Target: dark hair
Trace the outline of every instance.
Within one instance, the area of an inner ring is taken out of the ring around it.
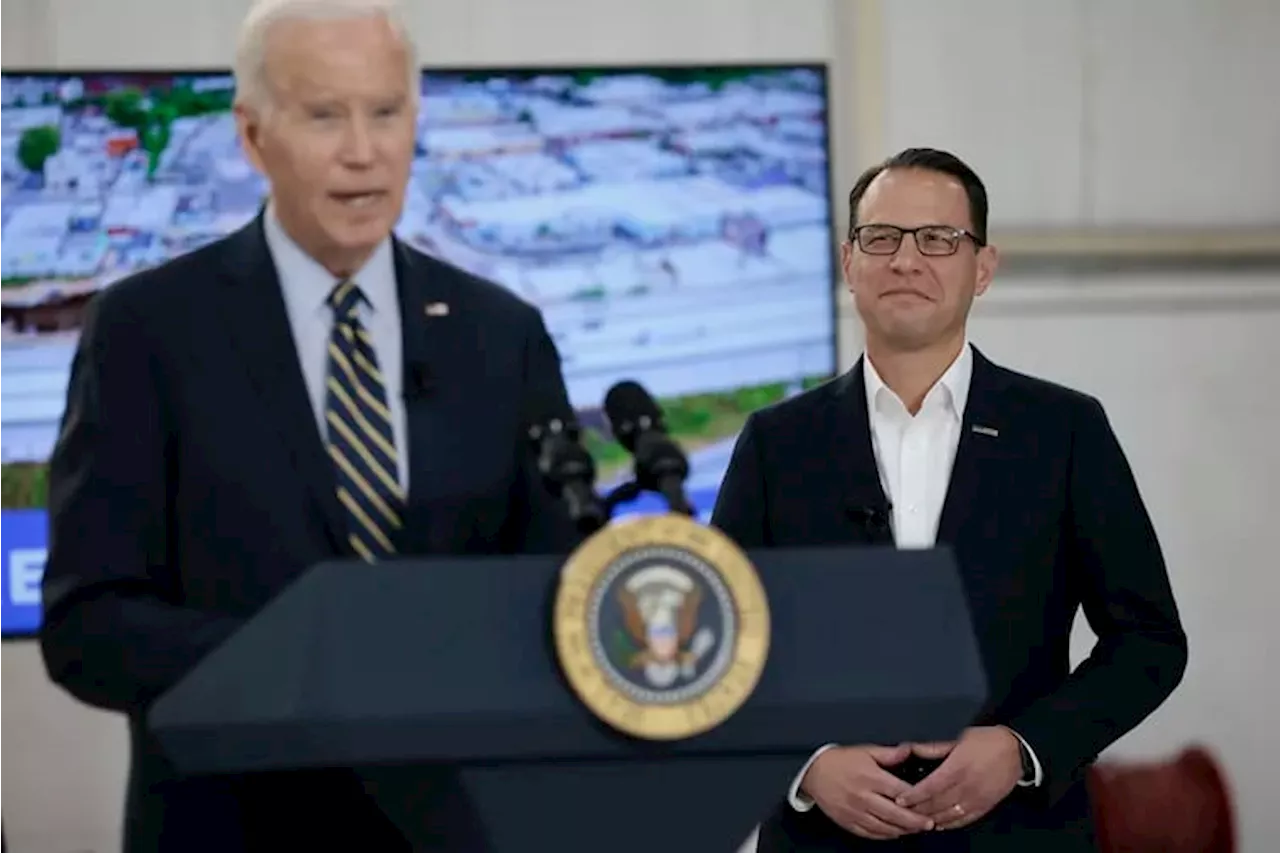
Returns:
[[[873,180],[886,170],[913,168],[931,170],[949,175],[960,181],[967,195],[974,234],[980,241],[985,242],[987,238],[988,212],[988,198],[984,184],[978,176],[967,164],[949,152],[928,148],[908,148],[866,170],[858,179],[849,195],[849,235],[852,240],[854,229],[857,225],[857,208]]]

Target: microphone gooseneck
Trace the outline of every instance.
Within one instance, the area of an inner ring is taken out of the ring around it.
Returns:
[[[664,498],[671,512],[692,516],[697,513],[685,494],[683,485],[689,474],[689,463],[681,448],[667,433],[662,411],[652,396],[636,382],[627,380],[615,384],[606,395],[604,410],[614,436],[634,458],[635,485],[638,489],[656,492]]]
[[[579,442],[580,428],[571,414],[564,413],[535,419],[528,428],[528,436],[535,448],[538,470],[547,488],[564,503],[571,521],[579,532],[589,534],[601,529],[609,521],[609,511],[594,490],[596,471],[595,464],[590,454]]]

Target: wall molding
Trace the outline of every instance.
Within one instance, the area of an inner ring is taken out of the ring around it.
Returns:
[[[1003,270],[1029,274],[1060,273],[1123,273],[1167,271],[1219,271],[1280,270],[1280,225],[1251,227],[1141,228],[1026,228],[1022,227],[992,228],[991,241],[1000,251]]]
[[[881,0],[828,0],[831,25],[828,62],[830,86],[829,131],[830,136],[833,228],[836,234],[843,234],[847,228],[847,193],[861,171],[885,156],[886,123],[884,74],[885,64],[884,24]]]
[[[975,302],[972,316],[979,320],[989,317],[1036,317],[1131,314],[1206,313],[1252,311],[1280,312],[1280,275],[1238,274],[1205,276],[1189,274],[1177,277],[1136,275],[1117,277],[1037,279],[1030,281],[998,276],[988,293]],[[861,347],[861,322],[850,296],[841,284],[837,290],[837,326],[843,356]]]
[[[1192,312],[1209,313],[1257,310],[1280,312],[1280,275],[1250,273],[1203,275],[1187,273],[1173,276],[1136,275],[1095,277],[1026,283],[997,277],[988,293],[974,304],[974,318],[1012,316],[1150,314]]]
[[[836,30],[841,43],[833,45],[832,57],[847,56],[852,44],[851,68],[853,91],[852,137],[854,143],[852,156],[843,158],[852,174],[856,175],[886,156],[887,118],[885,77],[886,73],[886,31],[882,0],[836,0],[834,13],[839,24]]]
[[[1088,257],[1159,257],[1163,256],[1229,258],[1248,256],[1280,257],[1280,225],[1233,227],[1176,227],[1154,228],[1108,227],[1072,228],[992,227],[991,240],[1007,255],[1021,256],[1041,254]]]

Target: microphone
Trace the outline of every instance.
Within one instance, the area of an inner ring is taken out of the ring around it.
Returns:
[[[415,361],[406,364],[406,374],[402,396],[407,401],[415,401],[425,399],[435,391],[435,380],[429,364]]]
[[[572,414],[543,415],[533,420],[526,433],[536,450],[538,469],[548,490],[566,505],[570,519],[578,531],[584,534],[591,534],[603,527],[609,519],[609,514],[594,488],[596,473],[594,460],[579,441],[580,428]]]
[[[891,519],[892,505],[887,503],[879,506],[850,506],[847,511],[854,520],[859,523],[867,537],[873,540],[891,537]]]
[[[633,457],[637,486],[641,489],[658,492],[665,499],[671,512],[692,516],[696,513],[684,493],[683,484],[689,473],[689,463],[679,445],[668,436],[660,408],[651,395],[635,381],[626,380],[616,384],[607,392],[604,407],[613,435]]]

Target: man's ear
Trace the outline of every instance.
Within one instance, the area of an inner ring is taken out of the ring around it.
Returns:
[[[265,174],[261,151],[262,119],[260,111],[241,103],[236,103],[233,108],[233,114],[236,122],[237,130],[243,152],[255,169],[261,174]]]
[[[852,291],[852,277],[853,247],[852,243],[848,241],[843,241],[840,247],[840,266],[842,279],[846,288]]]
[[[977,255],[977,270],[975,295],[980,296],[986,292],[992,281],[999,264],[999,255],[998,250],[995,246],[988,244],[980,249]]]

